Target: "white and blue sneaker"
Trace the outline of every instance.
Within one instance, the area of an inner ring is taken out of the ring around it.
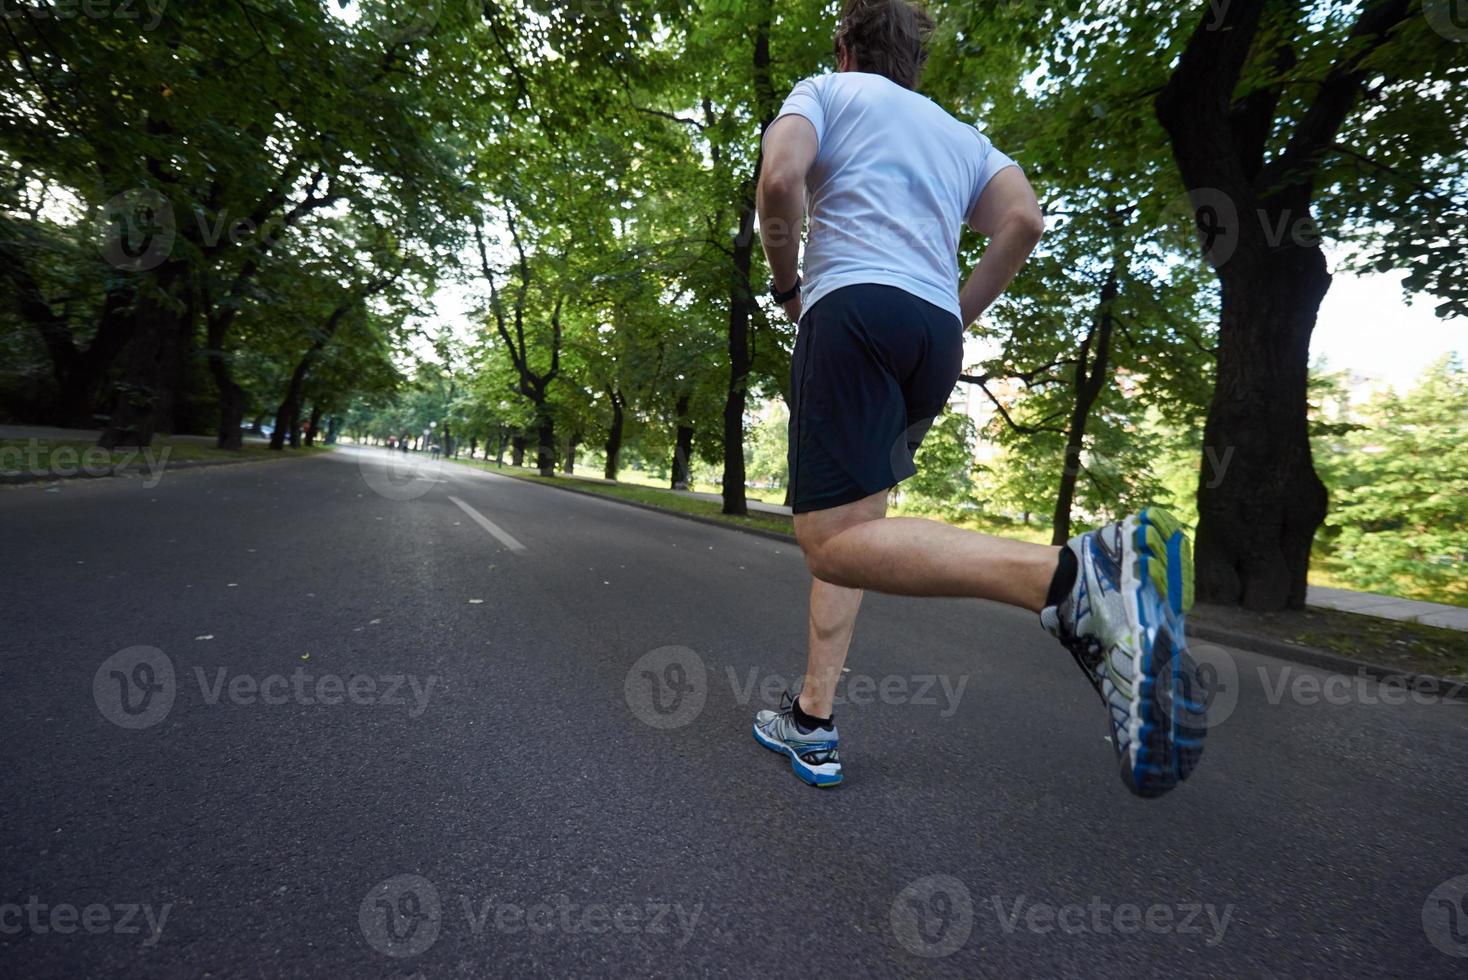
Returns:
[[[807,784],[823,788],[838,785],[843,779],[838,747],[839,735],[834,725],[830,729],[818,728],[804,733],[793,718],[794,697],[784,692],[779,710],[762,710],[757,713],[753,728],[754,738],[767,748],[789,756],[794,773]]]
[[[1072,539],[1067,545],[1077,559],[1076,581],[1063,600],[1041,611],[1041,624],[1068,648],[1106,705],[1121,778],[1131,792],[1147,798],[1164,794],[1190,775],[1201,756],[1207,726],[1202,684],[1186,647],[1184,616],[1193,604],[1193,570],[1190,545],[1179,521],[1165,510],[1150,507],[1126,519]]]

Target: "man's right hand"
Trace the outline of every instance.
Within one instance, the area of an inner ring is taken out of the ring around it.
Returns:
[[[971,273],[960,292],[961,315],[965,326],[975,321],[1002,293],[1018,272],[1042,236],[1044,229],[1044,216],[1032,187],[1019,167],[1007,167],[994,176],[984,190],[969,217],[969,226],[990,239],[980,262]]]

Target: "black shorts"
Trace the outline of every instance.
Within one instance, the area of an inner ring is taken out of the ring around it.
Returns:
[[[864,284],[841,288],[826,295],[802,315],[792,366],[791,394],[794,407],[789,426],[789,468],[795,514],[839,506],[891,488],[916,472],[912,458],[935,417],[942,413],[962,369],[963,327],[951,313],[894,286]]]

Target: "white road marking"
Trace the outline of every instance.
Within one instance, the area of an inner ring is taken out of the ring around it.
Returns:
[[[447,498],[455,504],[474,521],[496,539],[513,552],[522,552],[526,550],[525,546],[485,517],[460,498],[451,495]]]

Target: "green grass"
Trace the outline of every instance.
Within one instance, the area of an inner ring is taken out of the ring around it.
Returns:
[[[629,467],[619,470],[618,483],[645,487],[667,491],[669,479],[665,476]],[[784,489],[774,489],[746,487],[746,496],[748,500],[778,505],[784,504],[785,499]],[[718,484],[695,480],[690,487],[693,491],[719,493],[721,489]]]
[[[1468,633],[1415,623],[1397,621],[1334,610],[1311,608],[1301,611],[1257,613],[1211,606],[1198,606],[1192,617],[1237,632],[1312,648],[1398,670],[1448,677],[1468,678]]]
[[[784,515],[751,512],[748,516],[742,517],[721,514],[720,503],[685,496],[667,489],[643,484],[615,483],[601,483],[562,476],[547,478],[532,470],[478,460],[457,459],[453,462],[476,467],[531,482],[571,487],[577,490],[653,506],[660,509],[714,519],[736,526],[766,530],[787,534],[793,533],[792,520]]]
[[[38,478],[78,476],[77,470],[101,471],[120,465],[130,469],[148,469],[180,462],[261,460],[285,458],[330,451],[330,446],[316,446],[272,452],[267,443],[247,441],[240,451],[222,450],[206,442],[159,436],[146,449],[128,447],[107,451],[88,440],[0,439],[0,473],[8,475],[18,473],[33,474]]]

